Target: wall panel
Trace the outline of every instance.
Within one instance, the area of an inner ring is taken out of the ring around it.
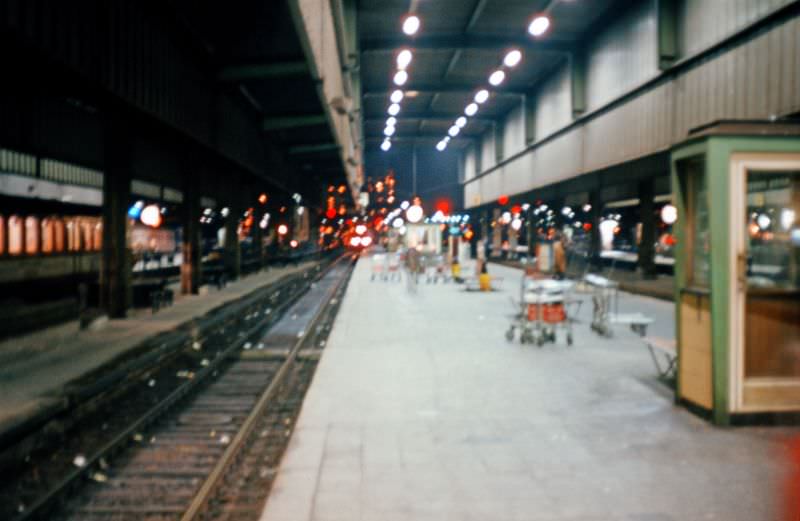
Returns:
[[[620,17],[605,31],[600,34],[588,47],[587,64],[587,102],[589,110],[595,109],[612,100],[621,94],[659,73],[656,49],[656,29],[655,2],[647,1],[639,3]]]
[[[554,71],[550,78],[544,81],[538,93],[536,120],[536,133],[537,139],[542,139],[569,123],[572,118],[570,78],[569,67],[565,64]]]

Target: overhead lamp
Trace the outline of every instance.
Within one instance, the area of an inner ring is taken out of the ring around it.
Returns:
[[[392,116],[390,116],[386,121],[386,126],[395,126],[397,122],[397,121],[396,117]]]
[[[660,213],[661,218],[664,223],[668,225],[672,225],[677,221],[678,215],[677,208],[671,204],[666,204],[662,209]]]
[[[162,221],[159,205],[151,204],[146,206],[141,210],[140,217],[141,222],[146,225],[153,228],[157,228],[161,225]]]
[[[489,96],[489,91],[485,89],[482,89],[476,93],[474,100],[479,104],[482,104],[488,100]]]
[[[528,28],[529,33],[534,36],[537,37],[544,35],[550,27],[550,19],[545,15],[541,14],[534,17]]]
[[[478,109],[478,105],[475,103],[470,103],[465,109],[465,114],[470,117],[474,116],[477,113]]]
[[[404,85],[407,81],[408,79],[408,73],[404,70],[398,70],[394,76],[393,80],[395,84],[395,85],[400,86]]]
[[[517,49],[513,49],[506,54],[503,62],[506,67],[512,68],[519,64],[522,58],[522,53]]]
[[[461,116],[455,121],[455,125],[460,128],[462,128],[466,126],[467,122],[467,118],[463,116]]]
[[[443,140],[445,143],[449,143],[451,139],[451,137],[449,136],[445,136],[443,139]]]
[[[392,145],[391,146],[391,142],[389,139],[385,139],[382,143],[381,145],[381,149],[385,152],[390,150]]]
[[[398,113],[399,115],[400,109],[400,105],[396,103],[394,103],[390,105],[388,109],[388,113],[392,116],[397,116]]]
[[[424,215],[424,212],[421,206],[415,204],[408,208],[406,212],[406,217],[407,221],[412,223],[416,223],[420,221]]]
[[[452,125],[448,131],[448,134],[452,137],[456,137],[459,133],[461,128],[456,125]]]
[[[384,134],[385,136],[390,137],[395,134],[396,129],[395,128],[394,126],[387,126],[384,130]]]
[[[404,96],[403,90],[397,89],[392,92],[392,93],[390,97],[391,102],[394,103],[399,103],[403,100]]]
[[[410,36],[416,34],[419,29],[421,24],[420,20],[418,16],[412,14],[407,16],[403,22],[402,29],[405,34]]]
[[[501,70],[496,70],[490,75],[489,80],[490,84],[494,86],[498,86],[504,81],[505,77],[505,72]]]
[[[413,58],[413,53],[408,49],[404,49],[398,53],[396,60],[397,66],[399,70],[405,70],[411,62]]]
[[[436,149],[441,152],[445,150],[447,146],[447,143],[443,140],[439,142],[438,142],[436,146]]]

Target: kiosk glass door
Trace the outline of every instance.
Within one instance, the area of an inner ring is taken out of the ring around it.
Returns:
[[[755,156],[741,160],[734,189],[743,195],[732,199],[735,228],[739,236],[734,240],[736,269],[735,284],[736,306],[734,315],[741,319],[733,321],[734,337],[739,348],[737,364],[739,383],[735,396],[740,410],[779,410],[800,407],[800,155],[780,155],[773,156]]]

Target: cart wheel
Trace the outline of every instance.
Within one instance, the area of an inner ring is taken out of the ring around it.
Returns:
[[[514,329],[513,327],[506,331],[505,336],[507,341],[513,341],[514,335]]]
[[[568,334],[567,337],[567,342],[568,346],[571,346],[573,343],[573,339],[571,334]]]

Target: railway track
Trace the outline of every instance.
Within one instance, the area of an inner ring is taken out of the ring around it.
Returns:
[[[309,282],[305,294],[292,303],[257,308],[265,315],[273,315],[269,330],[256,326],[234,330],[222,328],[206,342],[222,341],[231,343],[212,360],[203,358],[195,371],[184,369],[176,371],[175,362],[167,370],[176,378],[192,384],[191,388],[180,392],[181,386],[162,398],[148,397],[145,391],[137,402],[149,403],[149,409],[112,440],[88,456],[77,454],[72,462],[74,469],[67,478],[52,480],[52,486],[29,507],[19,508],[15,519],[143,520],[196,519],[207,509],[220,481],[243,448],[249,446],[248,439],[275,395],[287,390],[284,381],[290,381],[304,363],[295,364],[301,348],[316,339],[323,331],[315,326],[328,316],[333,296],[341,292],[352,268],[350,260],[340,258],[314,283]],[[155,391],[157,379],[148,380],[148,390]],[[118,421],[131,421],[123,410]],[[258,313],[248,311],[248,320]],[[285,311],[279,319],[280,306]]]

